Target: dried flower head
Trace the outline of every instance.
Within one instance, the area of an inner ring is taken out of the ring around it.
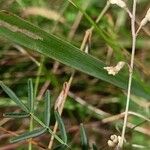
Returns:
[[[104,67],[104,69],[108,71],[108,74],[113,75],[113,76],[117,74],[124,66],[126,63],[122,61],[118,62],[118,64],[114,67],[112,66],[108,67]]]
[[[108,1],[112,4],[115,4],[122,8],[125,8],[126,7],[126,3],[122,0],[110,0]]]

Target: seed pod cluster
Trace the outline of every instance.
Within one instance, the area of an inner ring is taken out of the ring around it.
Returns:
[[[107,143],[109,147],[115,147],[119,146],[119,145],[121,138],[120,136],[115,135],[111,135],[110,137],[110,141],[109,139]]]

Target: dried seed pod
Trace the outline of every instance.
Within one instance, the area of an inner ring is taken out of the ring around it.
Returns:
[[[121,136],[116,137],[118,138],[118,145],[120,145],[121,140]]]
[[[118,143],[118,139],[117,135],[111,135],[110,139],[115,143],[117,144]]]
[[[109,147],[115,147],[116,145],[113,141],[109,140],[108,141],[107,143]]]
[[[110,138],[107,143],[109,147],[118,147],[120,145],[121,137],[122,136],[112,135],[111,134]]]
[[[112,140],[116,139],[118,137],[115,135],[111,135],[110,138]]]

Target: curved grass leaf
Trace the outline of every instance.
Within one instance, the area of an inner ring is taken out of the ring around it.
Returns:
[[[87,136],[85,130],[83,126],[83,124],[81,124],[80,127],[80,132],[81,142],[82,150],[88,150],[89,149],[89,145]]]
[[[13,101],[19,106],[21,107],[19,108],[21,108],[26,112],[28,112],[28,109],[27,108],[22,101],[18,98],[14,92],[1,81],[0,80],[0,85],[2,88]]]
[[[25,112],[19,112],[21,113],[15,112],[7,112],[9,113],[4,113],[3,116],[7,118],[25,118],[30,116],[31,115]]]
[[[123,89],[127,89],[128,79],[129,78],[123,75],[125,74],[120,73],[115,76],[109,75],[108,75],[107,71],[102,68],[106,65],[104,63],[93,57],[92,56],[81,51],[76,47],[65,41],[53,35],[47,33],[41,29],[14,15],[4,11],[0,11],[0,36],[6,37],[7,38],[12,41],[24,46],[33,50],[41,53],[64,64],[74,68],[78,70],[93,76],[97,78],[110,83],[119,87]],[[135,95],[143,97],[147,99],[150,99],[150,92],[144,87],[143,87],[142,83],[134,79],[133,79],[131,91]]]
[[[39,128],[41,129],[33,130],[34,131],[24,133],[16,137],[11,139],[10,142],[13,143],[21,141],[26,140],[30,138],[33,138],[41,135],[46,132],[47,129],[45,128]]]
[[[55,111],[55,117],[59,127],[61,133],[61,137],[65,144],[66,142],[67,144],[67,136],[64,124],[61,118],[61,117],[58,112]]]
[[[44,115],[45,121],[44,122],[46,126],[49,126],[50,122],[50,117],[51,111],[50,113],[51,107],[50,94],[50,93],[48,90],[45,95],[45,110]]]
[[[33,84],[32,79],[29,79],[28,82],[28,104],[30,112],[33,113],[34,111],[34,95]]]

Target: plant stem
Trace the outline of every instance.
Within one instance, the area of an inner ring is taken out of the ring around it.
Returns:
[[[122,132],[120,144],[121,149],[123,147],[123,143],[124,141],[126,128],[127,124],[128,114],[130,99],[131,92],[132,78],[133,74],[134,60],[135,51],[136,39],[135,26],[135,22],[136,6],[136,1],[138,0],[133,0],[133,8],[132,13],[131,24],[132,40],[132,50],[131,59],[129,73],[128,87],[127,96],[126,107],[125,111],[124,122]]]
[[[29,79],[28,84],[28,94],[29,108],[30,112],[34,114],[34,99],[35,101],[34,95],[33,84],[31,79]],[[34,129],[33,125],[34,126],[33,124],[33,119],[31,115],[30,117],[30,123],[29,130],[30,132],[33,131],[33,127]],[[32,138],[29,139],[28,150],[32,150]]]
[[[30,124],[29,131],[33,131],[33,119],[34,118],[30,117]],[[32,150],[32,137],[29,141],[28,150]]]

